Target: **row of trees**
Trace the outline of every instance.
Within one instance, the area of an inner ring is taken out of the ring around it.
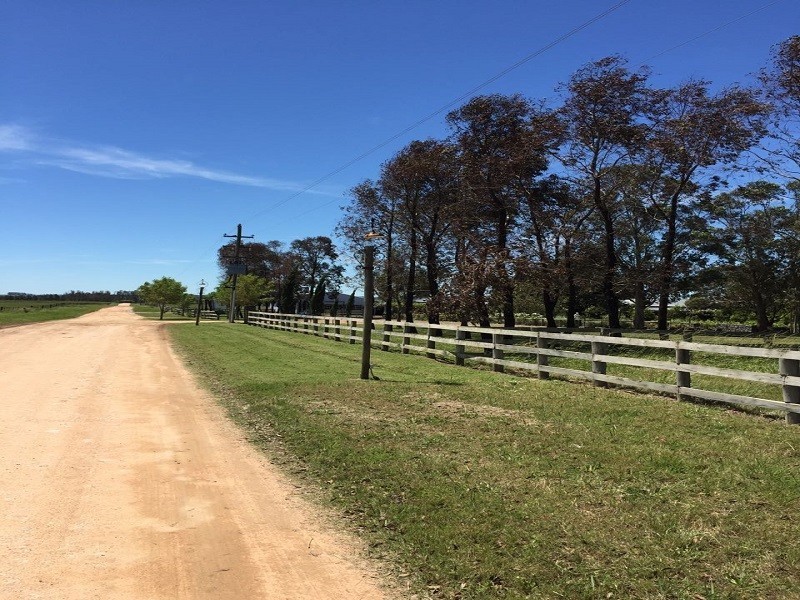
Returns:
[[[557,313],[567,313],[567,326],[574,326],[575,315],[601,306],[611,327],[620,327],[623,300],[633,304],[633,326],[644,327],[647,306],[657,305],[657,327],[666,330],[670,301],[691,293],[710,302],[734,304],[754,314],[760,329],[771,327],[780,314],[797,324],[797,270],[800,247],[798,190],[800,93],[800,36],[778,45],[755,87],[735,86],[715,92],[708,81],[692,80],[672,88],[653,87],[647,69],[631,70],[621,56],[608,57],[583,66],[560,88],[561,104],[554,108],[518,95],[479,95],[446,116],[451,133],[446,139],[413,141],[384,164],[378,177],[353,187],[337,231],[354,257],[360,257],[368,230],[382,234],[376,281],[388,318],[398,315],[413,321],[415,302],[425,299],[428,322],[437,323],[443,314],[488,327],[492,313],[499,313],[505,327],[514,327],[519,309],[542,312],[553,327]],[[736,187],[728,179],[748,182]]]
[[[338,262],[339,256],[336,246],[328,236],[315,236],[292,241],[288,247],[279,241],[243,243],[239,248],[238,257],[235,243],[227,244],[218,249],[218,264],[225,274],[235,265],[246,274],[237,278],[237,307],[247,307],[265,305],[277,308],[284,313],[305,312],[322,315],[325,296],[328,292],[338,293],[344,281],[344,267]],[[225,275],[215,291],[215,298],[221,302],[229,302],[231,289],[231,278]]]
[[[113,292],[107,290],[103,291],[88,291],[72,290],[68,292],[60,294],[46,294],[10,293],[5,296],[0,296],[0,299],[11,299],[37,301],[83,302],[129,302],[138,300],[135,291],[120,290]]]

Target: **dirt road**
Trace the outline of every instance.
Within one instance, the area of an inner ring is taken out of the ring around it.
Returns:
[[[283,478],[244,441],[211,399],[198,389],[167,343],[165,327],[185,324],[166,325],[138,318],[124,305],[70,320],[0,330],[0,599],[286,599],[384,599],[373,574],[353,561],[355,543],[341,534],[332,534]]]

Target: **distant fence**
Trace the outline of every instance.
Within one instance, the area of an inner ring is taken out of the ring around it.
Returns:
[[[479,363],[488,365],[495,371],[502,372],[508,369],[535,372],[541,380],[551,375],[588,380],[600,387],[611,385],[674,395],[680,399],[690,397],[717,402],[765,408],[785,412],[788,423],[800,423],[800,351],[644,338],[557,332],[550,330],[513,330],[438,324],[379,321],[373,323],[373,346],[385,350],[421,353],[429,357],[453,360],[456,365]],[[260,312],[249,312],[249,325],[318,336],[353,344],[362,340],[363,323],[361,319],[338,317],[318,317]],[[733,362],[757,363],[764,371],[727,368],[705,364],[721,355]],[[766,398],[739,394],[725,389],[740,387],[743,381],[749,393],[754,389]],[[622,372],[618,374],[609,373],[609,366]],[[651,357],[634,356],[648,352]],[[693,374],[703,381],[693,381]]]

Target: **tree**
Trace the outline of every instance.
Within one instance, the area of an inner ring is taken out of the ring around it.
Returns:
[[[455,146],[433,140],[411,142],[382,167],[380,185],[384,195],[396,206],[397,233],[403,237],[403,244],[407,251],[404,309],[405,321],[413,321],[413,306],[419,287],[417,280],[419,259],[423,254],[429,299],[435,297],[439,292],[440,254],[442,241],[450,227],[451,210],[458,199],[458,166]],[[428,302],[428,320],[433,324],[440,320],[434,303]]]
[[[283,282],[279,302],[279,308],[282,313],[291,314],[295,314],[298,298],[298,294],[300,282],[300,275],[298,270],[295,266],[289,273]]]
[[[357,264],[363,267],[362,261],[366,235],[371,232],[380,234],[380,238],[371,242],[376,246],[376,254],[383,259],[376,262],[375,272],[376,289],[385,302],[384,317],[387,321],[393,319],[394,311],[395,283],[402,271],[403,261],[398,260],[396,248],[396,229],[398,202],[396,198],[388,197],[384,194],[381,185],[368,179],[351,189],[349,193],[350,202],[344,208],[345,214],[336,229],[339,236],[345,240],[347,250]]]
[[[163,319],[163,316],[168,306],[180,304],[186,292],[186,287],[176,280],[168,277],[164,277],[142,284],[137,291],[139,295],[145,303],[159,307],[160,313],[159,319]]]
[[[559,156],[575,184],[584,188],[586,194],[596,208],[601,223],[605,253],[603,269],[602,290],[610,327],[620,328],[618,285],[618,256],[617,252],[618,196],[613,173],[619,166],[630,163],[633,157],[643,146],[647,127],[642,117],[649,94],[646,84],[648,76],[647,71],[629,72],[625,60],[618,56],[611,56],[590,63],[578,70],[562,88],[566,94],[564,104],[557,112],[563,127],[563,142]]]
[[[237,307],[243,307],[245,314],[245,321],[247,321],[247,314],[251,308],[257,306],[268,296],[273,292],[274,286],[263,277],[252,274],[247,274],[238,276],[236,292],[236,299]]]
[[[768,111],[766,105],[758,101],[755,91],[734,87],[711,96],[707,81],[690,81],[673,89],[653,91],[649,111],[653,122],[647,134],[647,143],[641,160],[650,179],[649,200],[657,216],[663,221],[664,231],[661,245],[658,286],[659,290],[658,329],[667,329],[667,310],[673,288],[680,216],[685,212],[684,200],[699,190],[698,176],[703,169],[732,163],[746,150],[754,145],[763,135],[763,119]]]
[[[567,327],[574,327],[574,315],[577,310],[577,291],[575,287],[575,263],[573,253],[576,241],[587,221],[594,211],[594,207],[572,184],[554,175],[544,179],[535,181],[518,181],[519,192],[525,200],[523,213],[525,217],[523,229],[524,233],[519,242],[520,254],[517,271],[527,279],[534,279],[540,290],[545,317],[549,327],[556,327],[555,310],[560,297],[565,291],[568,295],[567,306]]]
[[[326,292],[326,277],[323,275],[318,282],[311,295],[311,314],[316,316],[324,314],[324,303]]]
[[[319,281],[324,277],[332,289],[338,291],[343,277],[344,268],[336,262],[339,258],[337,250],[331,239],[325,236],[315,236],[292,241],[290,245],[290,252],[294,255],[295,263],[300,279],[299,284],[308,286],[309,293],[313,293]]]
[[[782,188],[776,184],[763,181],[756,181],[714,197],[706,206],[712,226],[709,230],[711,248],[720,259],[720,268],[727,284],[725,295],[735,303],[738,298],[745,301],[749,310],[755,314],[758,330],[764,331],[772,327],[781,307],[790,261],[780,243],[782,232],[790,223],[790,215],[781,198]]]
[[[763,98],[773,109],[769,130],[770,143],[763,147],[761,156],[767,167],[780,176],[791,181],[800,181],[800,138],[797,131],[800,126],[800,36],[795,35],[777,45],[771,52],[771,64],[761,72],[760,78],[763,88]]]
[[[491,247],[481,254],[492,260],[497,271],[496,278],[497,292],[501,298],[504,326],[512,329],[515,325],[513,297],[514,291],[514,275],[509,243],[520,208],[520,197],[513,183],[519,180],[529,180],[543,173],[548,164],[547,151],[552,144],[555,122],[550,115],[534,107],[532,103],[520,95],[493,95],[476,97],[446,116],[453,133],[453,137],[459,148],[459,158],[462,168],[461,177],[465,190],[464,199],[466,206],[461,213],[463,232],[471,231],[474,243],[479,241]],[[486,314],[482,319],[482,326],[488,326]]]

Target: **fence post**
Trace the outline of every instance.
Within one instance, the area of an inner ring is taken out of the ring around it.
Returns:
[[[402,354],[407,354],[411,351],[407,347],[411,342],[411,338],[404,335],[402,343],[402,348],[401,350]],[[404,323],[403,328],[403,333],[405,334],[409,333],[410,327]]]
[[[539,352],[537,356],[538,378],[544,380],[549,379],[549,372],[543,370],[540,368],[548,366],[548,356]],[[548,342],[547,338],[542,337],[540,332],[537,335],[537,347],[540,349],[548,349]]]
[[[681,399],[680,388],[691,388],[691,373],[688,371],[680,370],[680,365],[691,364],[691,353],[689,350],[680,348],[681,342],[676,342],[675,360],[676,364],[676,383],[678,387],[678,399]]]
[[[384,321],[383,335],[382,337],[381,350],[386,351],[390,351],[391,335],[392,330],[393,332],[393,327],[391,323]]]
[[[455,364],[458,366],[465,366],[465,356],[466,346],[463,344],[459,344],[457,343],[455,347]],[[465,332],[460,329],[456,329],[456,341],[463,341],[465,338]]]
[[[502,360],[504,357],[504,351],[496,347],[503,342],[503,335],[495,333],[492,336],[492,367],[494,372],[504,373],[504,365],[496,363],[498,360]]]
[[[341,341],[341,327],[340,329],[341,320],[338,318],[334,318],[334,339],[337,341]]]
[[[800,360],[795,359],[779,358],[779,368],[781,376],[791,376],[795,377],[800,376]],[[782,387],[783,399],[785,403],[792,404],[800,404],[800,387],[796,385],[789,385],[784,382]],[[791,412],[786,412],[786,424],[800,424],[800,414]]]
[[[349,321],[349,343],[351,344],[355,344],[356,342],[355,336],[356,334],[355,328],[356,320],[351,318]]]
[[[427,331],[427,337],[428,337],[426,345],[427,349],[435,349],[436,345],[435,340],[431,340],[432,332],[436,331],[432,327],[429,323]],[[432,352],[427,352],[426,355],[427,358],[436,359],[436,354]]]
[[[592,374],[598,374],[605,375],[607,370],[607,363],[601,360],[595,359],[599,355],[605,355],[607,352],[608,345],[601,342],[591,342],[592,364]],[[593,379],[593,385],[597,387],[606,387],[608,386],[607,382],[596,379]]]

